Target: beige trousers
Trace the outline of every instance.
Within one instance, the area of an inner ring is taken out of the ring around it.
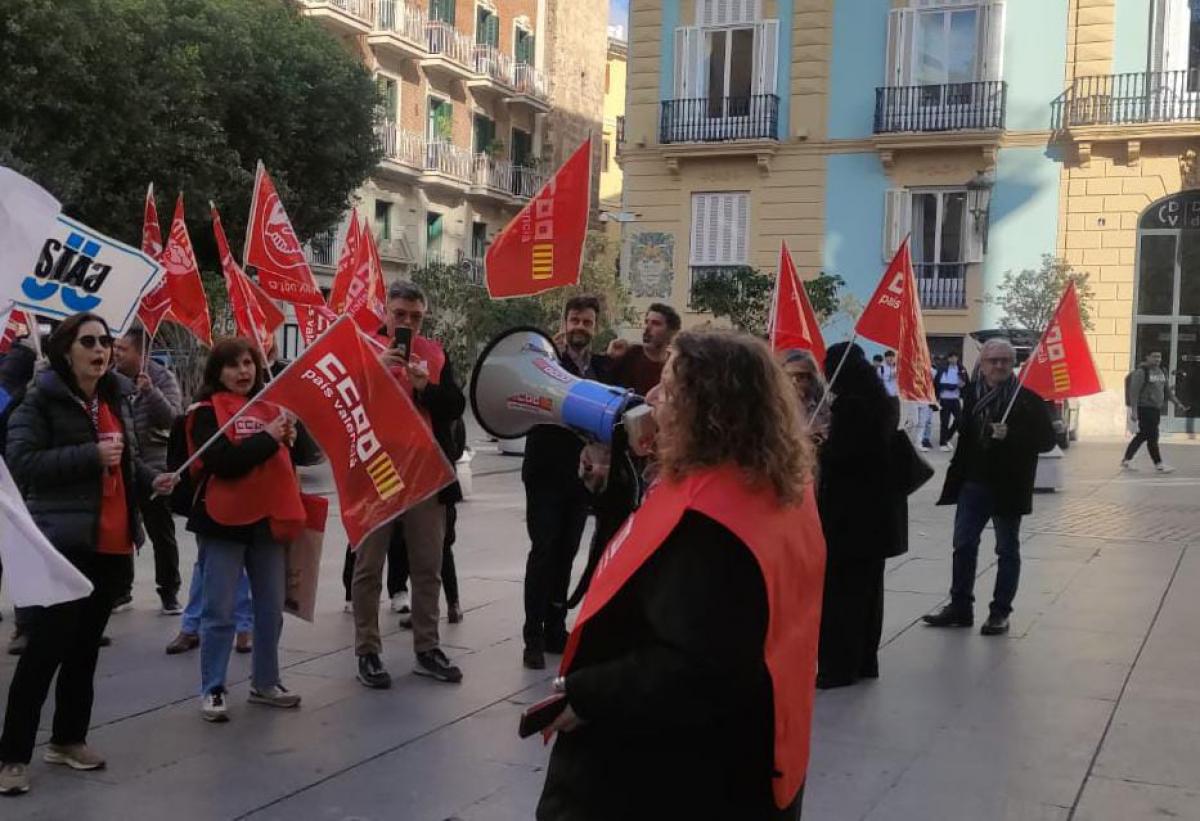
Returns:
[[[439,646],[438,629],[442,555],[445,530],[445,507],[434,497],[412,508],[392,523],[372,533],[357,549],[351,590],[357,655],[380,654],[382,649],[379,622],[380,597],[382,591],[384,566],[394,527],[403,527],[409,561],[414,649],[418,654]]]

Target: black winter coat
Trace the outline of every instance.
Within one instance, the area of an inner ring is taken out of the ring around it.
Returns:
[[[13,412],[22,402],[35,372],[36,354],[32,349],[20,344],[12,345],[8,352],[0,357],[0,424],[0,458],[6,454],[7,432],[9,421]]]
[[[88,411],[57,373],[47,369],[38,374],[33,385],[9,421],[7,460],[14,477],[23,491],[30,514],[48,540],[64,555],[95,551],[102,495],[102,471],[97,434]],[[121,466],[123,474],[131,533],[138,547],[145,541],[136,499],[150,492],[154,474],[139,458],[131,409],[124,399],[118,404],[125,444]]]
[[[979,429],[980,421],[973,411],[976,399],[974,390],[965,391],[963,412],[959,426],[959,439],[947,473],[939,505],[956,504],[963,485],[975,474],[993,491],[995,502],[994,513],[1001,515],[1025,515],[1032,512],[1032,494],[1039,454],[1054,449],[1056,438],[1049,412],[1043,399],[1028,389],[1022,388],[1007,420],[1008,434],[1003,441],[983,438]]]
[[[581,495],[587,491],[579,479],[579,458],[585,442],[579,434],[562,426],[545,424],[535,426],[527,435],[522,472],[522,479],[525,485],[544,487],[575,487]],[[612,365],[610,358],[605,355],[593,354],[590,361],[591,373],[582,376],[575,362],[570,356],[559,356],[560,365],[571,374],[607,383]]]
[[[853,382],[839,380],[831,408],[829,435],[819,452],[818,503],[830,562],[852,559],[874,559],[899,556],[908,550],[908,519],[906,494],[896,489],[891,462],[892,441],[898,426],[896,406],[875,383],[857,390]]]
[[[686,513],[667,540],[584,630],[566,688],[569,704],[586,723],[575,731],[557,736],[536,816],[539,821],[627,821],[674,819],[775,821],[796,818],[796,809],[779,812],[772,797],[773,749],[773,705],[771,683],[763,654],[769,610],[761,571],[751,551],[724,526],[695,511]],[[737,606],[716,607],[722,600]]]
[[[459,447],[456,427],[461,421],[466,409],[466,398],[456,378],[449,356],[447,357],[441,373],[439,383],[435,385],[431,382],[421,391],[414,391],[414,400],[417,406],[428,412],[432,423],[432,429],[435,439],[452,465],[462,451]],[[456,504],[464,499],[458,482],[455,481],[438,493],[438,501],[445,505]]]

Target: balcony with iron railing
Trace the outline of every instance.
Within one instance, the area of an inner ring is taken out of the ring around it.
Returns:
[[[1005,126],[1007,84],[1002,81],[982,81],[978,82],[935,85],[884,87],[877,88],[874,121],[874,133],[879,134],[1002,130]]]
[[[304,257],[311,267],[332,269],[336,266],[340,249],[340,245],[337,232],[332,229],[314,235],[304,247]]]
[[[526,63],[520,62],[513,65],[512,85],[515,95],[510,99],[510,103],[526,105],[535,111],[544,113],[549,111],[549,84],[544,73],[533,65]]]
[[[422,134],[401,129],[395,123],[385,123],[377,126],[376,132],[384,157],[384,168],[404,173],[419,173],[425,168],[426,140]]]
[[[421,59],[428,55],[426,29],[427,20],[423,8],[399,0],[377,0],[375,28],[368,36],[368,43],[378,48],[388,50],[401,58]]]
[[[468,81],[467,86],[477,93],[490,92],[500,95],[509,95],[513,93],[514,64],[511,57],[502,53],[494,46],[487,44],[475,44],[473,51],[472,66],[477,76],[475,79]]]
[[[301,0],[301,7],[305,15],[317,21],[334,33],[344,35],[359,35],[368,34],[375,25],[378,0]]]
[[[427,21],[425,27],[427,48],[429,55],[420,62],[427,72],[441,73],[449,77],[471,80],[478,78],[475,68],[475,43],[470,37],[458,31],[453,24],[438,20]]]
[[[441,184],[457,189],[465,189],[471,183],[473,170],[473,159],[470,152],[447,141],[433,141],[426,144],[424,170],[421,179],[423,183],[432,185]]]
[[[914,263],[913,267],[921,307],[925,310],[960,310],[967,308],[966,291],[966,281],[967,263]]]
[[[661,144],[720,142],[746,140],[778,140],[779,98],[772,94],[746,97],[717,97],[690,99],[667,100],[661,101],[659,138]]]
[[[1144,72],[1079,77],[1053,104],[1053,124],[1056,131],[1080,128],[1173,123],[1185,124],[1200,123],[1200,69]]]
[[[511,182],[511,193],[517,200],[528,200],[538,193],[546,182],[546,174],[532,167],[517,164],[512,167]]]
[[[471,190],[471,194],[492,197],[503,200],[508,200],[512,188],[513,168],[512,163],[506,160],[496,158],[486,153],[478,153],[474,158]]]

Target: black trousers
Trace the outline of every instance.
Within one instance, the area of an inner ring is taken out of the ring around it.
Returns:
[[[1125,462],[1131,460],[1136,454],[1142,443],[1146,444],[1152,460],[1156,465],[1162,462],[1161,454],[1159,448],[1159,430],[1161,419],[1161,413],[1158,408],[1138,406],[1136,410],[1138,425],[1138,431],[1127,447],[1124,457]]]
[[[160,497],[155,499],[142,501],[139,505],[148,539],[152,544],[154,554],[156,587],[160,596],[177,596],[181,587],[181,580],[179,568],[179,553],[175,529],[175,523],[166,497]],[[126,595],[131,592],[132,578],[130,587],[123,591]]]
[[[565,635],[568,590],[572,567],[586,523],[588,512],[588,495],[580,483],[574,482],[565,487],[552,485],[526,485],[527,527],[531,545],[527,560],[524,589],[525,619],[523,634],[527,646],[540,649],[548,636],[557,638]]]
[[[940,399],[940,445],[947,445],[959,426],[961,415],[961,399]]]
[[[14,619],[16,632],[22,632],[27,629],[37,608],[31,607],[22,608],[18,607],[14,607]],[[0,585],[2,585],[3,577],[3,565],[0,561]]]
[[[30,763],[43,706],[56,673],[55,710],[50,743],[65,745],[85,742],[92,712],[94,676],[99,652],[99,643],[109,619],[114,601],[122,589],[128,558],[123,556],[88,554],[69,557],[96,588],[87,598],[35,610],[29,630],[29,645],[18,662],[9,690],[3,733],[0,737],[0,763]]]
[[[884,558],[844,558],[830,554],[827,561],[819,645],[819,674],[834,681],[851,681],[864,677],[878,676],[878,649],[882,632],[884,596]]]
[[[460,603],[458,581],[452,548],[456,540],[457,505],[446,504],[446,531],[441,572],[443,588],[448,605]],[[393,529],[387,560],[387,574],[386,585],[389,597],[408,589],[408,554],[402,528],[398,527]],[[343,581],[346,602],[351,601],[351,588],[355,557],[348,547],[343,569]]]

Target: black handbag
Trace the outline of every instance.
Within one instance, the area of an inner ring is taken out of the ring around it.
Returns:
[[[900,429],[893,433],[891,448],[891,478],[893,487],[907,496],[917,491],[934,476],[935,470],[916,450],[907,434]]]

